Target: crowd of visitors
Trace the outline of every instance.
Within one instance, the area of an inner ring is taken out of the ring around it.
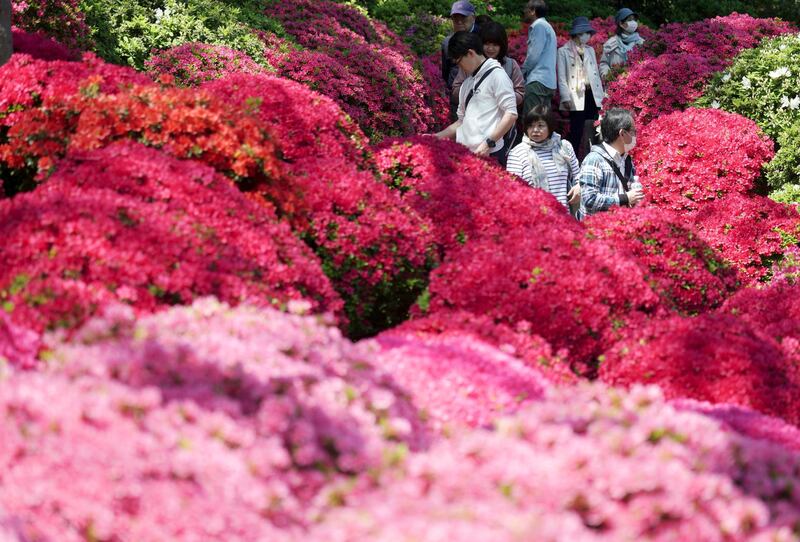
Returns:
[[[478,16],[470,1],[460,0],[453,3],[450,15],[454,31],[442,42],[442,76],[450,94],[452,123],[435,137],[454,139],[479,155],[490,156],[531,186],[548,191],[578,220],[616,205],[634,207],[645,197],[629,153],[636,143],[636,129],[633,116],[629,111],[614,108],[606,112],[601,119],[595,146],[588,145],[605,98],[604,84],[617,68],[627,63],[629,52],[644,41],[637,32],[638,15],[629,8],[620,8],[615,17],[616,33],[604,43],[600,60],[588,43],[595,31],[587,17],[576,17],[572,22],[569,41],[558,49],[555,31],[547,20],[548,9],[545,0],[528,0],[524,10],[524,20],[529,24],[526,57],[521,66],[508,55],[508,37],[504,27],[486,16]],[[553,107],[557,92],[559,101],[558,108],[569,115],[569,130],[566,139],[557,133]]]

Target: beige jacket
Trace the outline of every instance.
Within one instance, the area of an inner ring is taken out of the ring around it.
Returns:
[[[557,61],[558,88],[562,105],[561,110],[567,109],[563,105],[566,100],[572,103],[571,109],[577,111],[583,111],[585,107],[585,92],[579,92],[577,77],[577,67],[581,61],[579,56],[569,42],[558,50]],[[594,49],[589,46],[584,46],[583,65],[587,82],[591,88],[596,105],[600,109],[605,95]]]

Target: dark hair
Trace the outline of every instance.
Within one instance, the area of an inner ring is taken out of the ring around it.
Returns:
[[[448,44],[448,57],[452,60],[465,56],[469,50],[473,50],[479,55],[484,55],[483,43],[479,35],[475,33],[467,31],[460,31],[453,34]]]
[[[633,116],[630,111],[620,108],[613,108],[604,115],[601,122],[601,131],[602,141],[610,144],[616,140],[620,136],[619,132],[622,130],[629,131],[633,128],[634,124]]]
[[[550,106],[541,104],[535,106],[529,110],[524,119],[523,127],[525,134],[533,123],[540,121],[543,121],[547,124],[549,132],[552,134],[555,130],[555,120]]]
[[[480,27],[486,24],[493,22],[493,19],[487,14],[481,14],[483,15],[478,15],[475,19],[475,23]]]
[[[502,65],[508,51],[508,39],[506,31],[502,24],[495,22],[490,22],[480,27],[479,36],[481,37],[483,44],[490,43],[498,44],[500,46],[500,50],[497,61]]]
[[[541,18],[546,17],[548,12],[546,2],[543,0],[530,0],[527,4],[527,9],[534,12],[536,16]]]

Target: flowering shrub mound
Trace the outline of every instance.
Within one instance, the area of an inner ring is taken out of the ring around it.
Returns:
[[[556,391],[547,401],[535,403],[514,417],[501,420],[494,431],[478,430],[456,432],[425,453],[408,456],[399,469],[383,472],[381,489],[355,496],[348,506],[335,510],[311,537],[333,541],[452,540],[536,541],[665,540],[789,540],[798,517],[797,498],[792,489],[798,482],[799,454],[776,443],[751,439],[702,414],[679,410],[666,403],[656,387],[637,387],[628,393],[594,385]]]
[[[342,305],[312,254],[267,210],[251,202],[211,169],[193,162],[181,162],[141,146],[123,145],[73,157],[40,190],[0,202],[0,229],[5,240],[0,255],[5,264],[0,272],[0,297],[15,321],[38,330],[57,327],[73,328],[112,299],[127,302],[140,311],[151,311],[166,305],[191,302],[196,296],[213,294],[234,304],[245,300],[264,305],[306,298],[315,310],[339,311]]]
[[[693,227],[699,237],[719,253],[730,263],[739,269],[740,277],[747,281],[762,280],[769,277],[771,266],[783,259],[783,254],[792,247],[797,245],[800,238],[800,216],[795,207],[778,203],[761,196],[745,196],[738,194],[731,194],[724,199],[706,204],[691,216]]]
[[[165,74],[173,77],[178,84],[184,86],[197,86],[204,82],[220,78],[232,73],[242,72],[247,73],[264,73],[265,69],[244,53],[224,46],[206,44],[202,43],[187,43],[159,52],[145,62],[145,69],[156,78]]]
[[[786,280],[777,280],[768,285],[761,288],[748,288],[742,290],[725,302],[720,311],[726,313],[735,315],[774,339],[782,345],[786,354],[796,360],[800,360],[800,295],[800,285]]]
[[[12,36],[14,52],[18,54],[26,54],[36,59],[49,61],[56,60],[74,61],[79,59],[80,53],[68,48],[47,36],[39,34],[26,32],[15,27],[12,27]]]
[[[578,380],[565,361],[566,353],[562,351],[555,352],[548,342],[540,336],[531,332],[532,325],[525,321],[516,322],[513,327],[502,323],[495,323],[493,319],[484,315],[455,310],[439,310],[426,316],[412,319],[395,328],[384,332],[382,336],[398,333],[402,335],[441,336],[470,337],[491,344],[505,353],[522,360],[525,364],[535,368],[554,384],[575,384]]]
[[[404,389],[408,390],[414,404],[437,431],[453,425],[485,426],[499,415],[516,412],[522,405],[541,398],[549,385],[544,376],[536,369],[467,334],[423,334],[390,330],[377,338],[380,349],[380,366],[391,374]]]
[[[252,188],[272,203],[279,213],[322,259],[325,271],[346,301],[346,310],[351,323],[350,335],[354,337],[369,335],[398,323],[407,317],[408,308],[424,287],[427,280],[429,248],[432,242],[427,221],[401,201],[401,197],[377,180],[372,173],[357,168],[367,166],[364,151],[364,135],[342,113],[333,102],[293,82],[273,77],[238,74],[209,84],[204,89],[232,103],[240,103],[274,134],[281,155],[283,175],[280,182],[268,181]]]
[[[689,398],[716,403],[729,403],[754,409],[767,414],[780,417],[796,426],[800,421],[800,406],[797,401],[800,390],[800,367],[786,357],[777,343],[742,319],[722,314],[705,314],[692,318],[674,317],[653,322],[629,332],[628,336],[611,347],[600,367],[600,378],[608,384],[630,386],[636,383],[657,384],[668,398]]]
[[[695,313],[707,311],[721,304],[738,287],[737,272],[723,261],[723,257],[698,238],[696,233],[686,227],[684,218],[668,210],[649,207],[642,207],[631,210],[619,208],[590,217],[586,224],[590,234],[606,241],[621,255],[633,256],[644,272],[645,278],[659,295],[664,305],[683,313]]]
[[[640,310],[647,312],[656,309],[658,299],[645,280],[643,272],[636,263],[617,254],[611,247],[600,241],[587,242],[583,228],[540,218],[525,228],[513,229],[496,238],[488,237],[468,243],[456,251],[450,252],[443,264],[432,273],[430,287],[430,308],[433,312],[443,309],[458,309],[488,316],[500,322],[512,325],[521,321],[529,322],[533,333],[540,335],[558,349],[567,349],[572,363],[590,364],[614,336],[615,331]]]
[[[92,44],[89,27],[86,23],[85,16],[78,0],[11,0],[12,17],[14,25],[28,32],[44,34],[53,38],[72,49],[89,49]],[[17,52],[17,36],[14,35],[14,48]]]
[[[711,201],[724,199],[730,194],[745,194],[751,192],[760,176],[761,167],[773,157],[773,144],[752,121],[738,115],[716,110],[693,108],[658,118],[641,130],[641,142],[636,150],[638,171],[647,194],[647,200],[659,206],[678,211],[696,210]],[[707,129],[713,125],[713,132]]]
[[[716,68],[705,56],[678,53],[664,54],[632,65],[627,71],[607,86],[608,104],[604,103],[605,108],[620,107],[630,110],[635,114],[637,122],[643,125],[677,110],[681,110],[701,96],[704,85]]]
[[[311,51],[303,54],[268,47],[265,53],[270,64],[276,67],[281,75],[300,81],[331,97],[343,107],[370,137],[379,138],[427,131],[431,111],[426,99],[424,81],[413,65],[414,55],[388,28],[365,17],[352,7],[330,1],[292,0],[271,3],[265,13],[282,23],[284,31],[290,35],[303,47]]]
[[[303,85],[283,78],[261,75],[234,73],[222,79],[206,83],[202,88],[219,99],[241,107],[254,114],[261,125],[266,127],[274,136],[283,161],[299,165],[320,158],[343,158],[361,167],[366,167],[365,150],[368,140],[358,126],[328,97],[312,91]]]
[[[755,18],[746,14],[733,13],[725,16],[720,16],[690,23],[672,23],[661,26],[658,31],[639,48],[635,49],[631,56],[631,61],[635,62],[641,59],[666,54],[686,54],[704,57],[715,67],[714,71],[718,71],[732,62],[735,56],[744,50],[754,48],[764,39],[797,31],[793,24],[779,19]]]
[[[433,237],[445,253],[470,241],[486,237],[504,236],[507,232],[522,227],[543,216],[564,227],[573,229],[577,226],[559,203],[545,191],[533,190],[489,161],[476,156],[463,146],[456,143],[427,136],[416,136],[411,138],[388,140],[373,148],[374,158],[378,172],[386,184],[403,193],[403,200],[421,215],[431,221]]]
[[[40,173],[48,172],[56,159],[69,150],[89,150],[99,148],[117,140],[135,140],[159,148],[176,157],[197,159],[235,178],[245,178],[252,183],[276,177],[279,172],[274,144],[268,139],[268,133],[252,115],[238,109],[232,110],[229,104],[206,93],[191,89],[163,88],[153,85],[135,86],[117,94],[108,94],[100,91],[101,74],[89,79],[77,94],[55,92],[38,107],[21,111],[7,133],[7,143],[0,145],[0,161],[13,169],[20,169],[31,163],[36,163]]]

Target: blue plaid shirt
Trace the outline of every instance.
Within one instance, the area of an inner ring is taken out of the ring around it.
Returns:
[[[620,205],[620,181],[612,168],[604,158],[612,160],[616,158],[621,171],[625,168],[619,161],[619,155],[615,152],[616,156],[610,154],[604,145],[594,145],[584,160],[578,177],[581,187],[581,201],[587,215],[607,210],[613,205]],[[635,175],[635,166],[632,171],[631,176]]]

